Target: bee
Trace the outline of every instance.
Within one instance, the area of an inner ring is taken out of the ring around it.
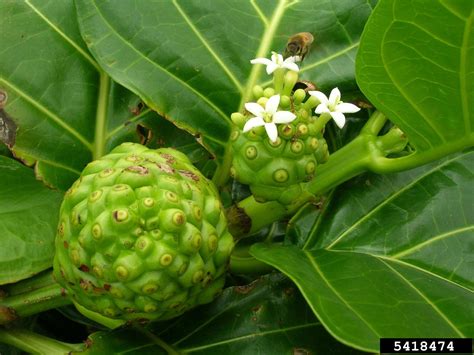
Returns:
[[[284,55],[283,55],[285,59],[292,56],[299,56],[301,61],[302,61],[309,51],[314,38],[312,34],[308,32],[301,32],[294,35],[289,38],[285,48]]]

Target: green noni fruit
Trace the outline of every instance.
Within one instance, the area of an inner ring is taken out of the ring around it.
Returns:
[[[152,150],[138,144],[124,143],[116,148],[109,154],[87,165],[80,177],[67,192],[61,207],[56,243],[56,253],[54,261],[54,273],[57,280],[68,292],[77,306],[107,317],[126,320],[141,319],[154,320],[174,317],[197,305],[210,302],[223,287],[226,269],[234,242],[228,230],[222,206],[215,188],[190,162],[185,155],[173,149]]]
[[[253,115],[248,112],[232,114],[234,129],[231,136],[233,151],[234,152],[231,171],[231,175],[241,183],[249,185],[251,191],[255,198],[260,201],[277,200],[285,204],[291,203],[293,195],[299,191],[297,188],[288,193],[288,188],[312,179],[319,165],[327,161],[329,155],[327,143],[323,137],[321,127],[317,123],[317,117],[313,116],[314,98],[310,98],[304,102],[306,94],[303,89],[299,89],[289,96],[281,95],[279,109],[291,112],[297,117],[289,123],[277,125],[278,129],[278,138],[272,143],[263,126],[254,128],[247,132],[243,132],[244,125]],[[267,101],[274,93],[272,87],[265,90],[258,88],[254,90],[256,102],[264,108]]]

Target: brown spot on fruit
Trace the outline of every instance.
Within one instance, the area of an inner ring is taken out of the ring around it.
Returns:
[[[175,169],[174,169],[170,166],[168,164],[164,164],[156,163],[157,167],[162,171],[168,174],[171,174],[175,172]]]
[[[167,163],[170,164],[174,164],[176,161],[175,157],[170,154],[166,153],[162,153],[160,154],[165,160],[166,158]]]
[[[146,167],[139,165],[137,166],[131,166],[125,169],[125,171],[139,174],[140,175],[145,175],[149,173],[148,169]]]
[[[189,178],[197,182],[199,181],[199,177],[197,175],[190,171],[186,170],[180,170],[178,171],[181,176]]]

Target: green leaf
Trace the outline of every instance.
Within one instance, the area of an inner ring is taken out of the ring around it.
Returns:
[[[298,286],[315,313],[331,334],[344,343],[363,350],[378,351],[380,337],[473,337],[474,331],[469,307],[474,301],[473,249],[474,245],[474,189],[473,180],[474,152],[471,151],[408,172],[389,175],[365,175],[344,185],[336,191],[317,218],[312,226],[306,225],[303,230],[312,229],[303,249],[292,246],[271,246],[260,243],[251,249],[252,255],[286,273]],[[303,224],[311,220],[306,216]]]
[[[49,185],[66,190],[79,175],[84,166],[94,158],[98,158],[123,140],[138,141],[139,138],[134,129],[141,120],[159,116],[147,108],[137,109],[141,100],[125,88],[113,82],[105,75],[90,54],[80,35],[73,2],[68,0],[50,2],[28,0],[24,1],[0,1],[0,40],[2,47],[0,54],[0,94],[7,94],[6,105],[0,116],[0,129],[4,126],[16,134],[9,136],[0,135],[0,139],[12,147],[15,154],[29,164],[34,164],[37,176]],[[2,108],[6,100],[1,101]]]
[[[362,91],[376,107],[384,113],[406,133],[412,146],[416,148],[416,154],[405,159],[413,161],[412,166],[440,158],[448,154],[474,145],[474,2],[470,0],[381,0],[368,21],[363,34],[356,64],[357,80]],[[424,158],[417,160],[417,155]]]
[[[317,82],[320,87],[329,87],[336,84],[355,89],[353,63],[363,26],[372,8],[366,1],[338,0],[319,2],[281,0],[277,2],[238,1],[230,2],[221,0],[205,3],[200,1],[114,2],[96,0],[76,1],[82,35],[96,59],[112,78],[138,95],[152,108],[178,125],[200,136],[205,146],[220,159],[224,156],[230,131],[229,115],[243,107],[243,103],[251,100],[251,90],[256,83],[267,80],[262,66],[252,66],[249,61],[257,57],[269,57],[272,50],[282,52],[289,36],[302,31],[308,31],[316,34],[316,42],[312,53],[305,60],[302,77]]]
[[[48,189],[41,182],[36,181],[32,170],[11,159],[0,156],[0,233],[2,246],[0,250],[0,284],[12,283],[31,276],[51,266],[54,253],[54,239],[60,203],[62,199],[62,194]]]
[[[180,353],[224,354],[255,354],[259,353],[270,354],[303,353],[320,354],[335,353],[348,354],[357,352],[335,341],[322,327],[316,319],[300,294],[291,282],[280,274],[272,274],[261,278],[246,286],[237,286],[226,289],[214,303],[200,307],[175,320],[153,324],[148,328],[150,332],[127,328],[106,332],[95,333],[90,337],[92,345],[86,353],[101,354],[105,352],[124,352],[135,354],[164,352],[161,344],[165,343]]]

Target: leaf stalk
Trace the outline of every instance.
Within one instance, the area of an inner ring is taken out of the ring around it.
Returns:
[[[68,354],[74,351],[84,351],[84,344],[72,344],[61,342],[33,332],[23,329],[11,329],[7,330],[0,327],[0,342],[8,344],[29,353],[36,354],[55,355],[64,354]]]

